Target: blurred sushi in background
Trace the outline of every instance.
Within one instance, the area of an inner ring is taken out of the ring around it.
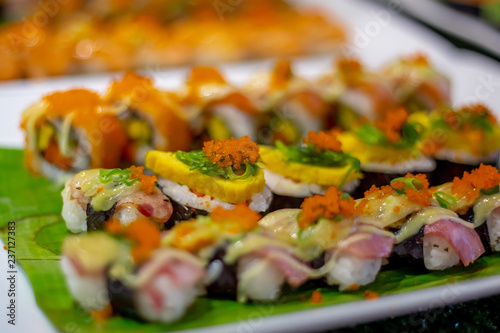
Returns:
[[[257,137],[256,123],[258,114],[258,109],[243,91],[227,82],[221,73],[214,67],[199,66],[192,68],[185,86],[177,93],[181,105],[190,120],[191,128],[195,135],[193,146],[198,149],[202,147],[205,141],[216,140],[227,140],[233,137],[237,139],[246,136],[255,141]]]
[[[385,79],[378,73],[367,70],[357,59],[340,59],[335,62],[335,66],[332,73],[329,73],[319,78],[318,83],[322,90],[324,98],[335,105],[336,109],[336,118],[335,125],[346,130],[351,129],[356,122],[362,117],[372,120],[380,117],[388,110],[392,110],[398,107],[398,103],[395,96],[392,91],[388,80]]]
[[[309,8],[300,8],[294,4],[280,0],[264,0],[234,3],[172,0],[139,1],[135,0],[115,1],[75,0],[52,3],[39,2],[31,0],[16,1],[6,0],[1,6],[5,21],[0,27],[0,35],[10,36],[8,43],[1,42],[8,50],[13,39],[16,45],[15,52],[6,51],[12,62],[21,64],[16,69],[0,75],[0,79],[12,79],[144,68],[202,64],[202,65],[249,59],[332,53],[338,52],[346,37],[344,29],[339,23],[324,16],[320,11]],[[35,34],[37,38],[29,38],[25,31]],[[264,33],[268,38],[261,38]]]
[[[110,105],[104,102],[97,93],[82,89],[75,89],[62,92],[57,92],[44,96],[41,101],[31,106],[22,114],[21,127],[26,133],[26,164],[29,170],[36,174],[42,175],[54,181],[63,182],[77,172],[96,167],[112,168],[119,165],[126,142],[126,136]]]
[[[124,128],[128,141],[125,151],[125,163],[143,165],[146,152],[150,150],[160,150],[165,151],[188,150],[191,144],[191,132],[188,121],[179,104],[165,93],[157,89],[150,78],[131,72],[127,72],[122,79],[113,81],[107,91],[104,98],[106,102],[114,106],[114,111]]]
[[[438,108],[449,106],[451,103],[451,83],[448,77],[441,73],[433,67],[426,56],[422,54],[417,54],[412,56],[402,57],[381,70],[381,75],[387,79],[398,102],[411,112],[425,110],[434,110]]]
[[[264,144],[272,144],[278,140],[287,145],[296,144],[310,131],[318,131],[325,127],[330,106],[322,97],[319,91],[308,81],[293,74],[290,61],[286,60],[281,60],[276,63],[272,72],[258,75],[249,81],[246,87],[246,91],[261,111],[258,127],[258,142]]]

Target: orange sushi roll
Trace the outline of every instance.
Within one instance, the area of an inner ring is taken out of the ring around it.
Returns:
[[[121,158],[126,142],[126,136],[115,114],[111,112],[109,105],[103,102],[97,93],[82,89],[75,89],[62,92],[57,92],[44,96],[41,101],[28,108],[22,115],[21,127],[26,133],[26,163],[29,170],[36,174],[41,175],[53,180],[62,180],[80,171],[92,168],[113,168],[120,165]]]
[[[127,72],[122,79],[113,81],[105,96],[106,103],[114,104],[116,113],[124,128],[128,139],[125,157],[127,161],[139,164],[143,164],[146,151],[153,149],[163,151],[188,150],[192,137],[188,122],[175,100],[170,95],[155,88],[153,82],[150,78],[131,72]]]

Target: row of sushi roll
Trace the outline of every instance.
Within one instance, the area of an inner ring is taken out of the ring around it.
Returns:
[[[245,59],[300,56],[338,52],[341,44],[346,41],[346,33],[340,23],[314,8],[306,8],[280,0],[256,0],[249,2],[209,2],[197,0],[190,1],[138,0],[104,1],[92,0],[65,0],[53,5],[40,4],[37,0],[8,0],[0,2],[0,16],[2,8],[24,12],[17,14],[18,19],[10,22],[0,18],[0,81],[24,78],[35,78],[58,75],[146,68],[241,61]],[[269,38],[261,38],[264,34]]]
[[[500,154],[500,127],[492,111],[482,104],[474,104],[457,107],[450,107],[450,83],[446,77],[435,70],[424,56],[417,55],[400,59],[380,71],[368,71],[356,60],[338,60],[334,71],[312,81],[294,75],[289,61],[279,61],[272,72],[258,75],[244,87],[238,87],[227,81],[219,71],[211,67],[196,67],[192,69],[184,86],[176,92],[159,90],[150,78],[131,72],[114,81],[103,95],[83,89],[76,89],[49,94],[23,112],[21,127],[26,131],[26,164],[31,171],[54,180],[68,179],[77,172],[91,168],[120,168],[132,165],[144,165],[147,151],[194,151],[202,149],[207,141],[246,137],[261,145],[261,162],[268,185],[277,195],[306,197],[334,184],[358,198],[373,185],[382,186],[407,173],[425,173],[433,186],[450,180],[477,167],[482,163],[494,165]],[[336,171],[326,174],[310,167],[344,167],[348,175]]]
[[[430,270],[440,270],[459,265],[468,266],[485,253],[500,250],[500,197],[499,193],[500,175],[495,167],[484,165],[437,187],[431,187],[425,174],[409,174],[392,180],[390,184],[379,187],[374,185],[357,200],[331,185],[324,193],[306,197],[298,208],[283,208],[260,214],[246,202],[229,205],[218,204],[212,209],[183,217],[175,217],[173,223],[169,223],[174,215],[171,203],[179,199],[165,191],[166,187],[179,185],[162,182],[173,158],[170,153],[152,152],[150,166],[159,176],[145,176],[141,168],[105,170],[95,170],[100,176],[83,172],[75,176],[76,188],[69,182],[63,193],[65,207],[72,202],[67,197],[68,187],[75,191],[87,191],[91,188],[103,188],[86,204],[91,207],[98,196],[109,191],[108,184],[114,183],[119,199],[108,197],[108,205],[133,202],[126,197],[142,196],[149,191],[144,200],[135,203],[132,217],[125,220],[116,212],[103,218],[99,228],[88,228],[89,232],[68,236],[63,245],[61,265],[71,293],[77,302],[97,318],[117,315],[155,322],[171,322],[182,317],[198,296],[232,299],[242,303],[250,301],[272,301],[308,282],[320,287],[337,286],[341,290],[353,290],[373,282],[384,265],[405,264]],[[152,212],[158,194],[164,203],[164,215]],[[229,192],[236,195],[247,190],[232,188]],[[165,160],[160,159],[156,154],[164,155]]]

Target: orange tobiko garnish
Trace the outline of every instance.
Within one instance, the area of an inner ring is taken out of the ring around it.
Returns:
[[[303,228],[308,227],[318,220],[319,217],[330,218],[335,218],[353,215],[355,211],[353,198],[349,196],[344,197],[340,191],[339,192],[335,186],[331,186],[326,192],[324,196],[320,195],[315,195],[305,199],[301,206],[302,210],[298,221],[299,227]]]
[[[259,157],[259,146],[247,136],[237,139],[232,138],[228,140],[223,140],[209,141],[205,142],[202,150],[212,163],[220,166],[221,167],[232,167],[237,170],[240,169],[243,164],[248,163],[254,164]]]
[[[402,135],[401,133],[402,127],[406,122],[408,118],[408,112],[403,108],[399,108],[391,111],[388,111],[383,119],[376,120],[373,125],[383,131],[387,139],[391,143],[397,143],[401,139]]]
[[[212,221],[216,223],[235,222],[241,227],[242,231],[250,231],[257,226],[259,221],[262,217],[260,214],[252,210],[245,204],[238,204],[231,210],[225,209],[221,207],[217,207],[212,211],[211,216]]]
[[[151,193],[154,191],[155,185],[158,180],[156,176],[154,175],[150,176],[143,173],[144,169],[143,165],[139,167],[133,166],[130,167],[126,169],[132,171],[132,172],[130,176],[130,180],[138,178],[140,183],[142,184],[145,189],[147,193]]]
[[[462,178],[455,177],[452,184],[452,193],[456,195],[462,195],[469,201],[475,200],[479,195],[481,190],[487,190],[499,185],[500,181],[500,175],[498,171],[495,167],[481,164],[479,168],[473,170],[469,173],[465,171]]]
[[[161,232],[158,226],[154,223],[145,218],[140,218],[125,226],[122,225],[119,220],[112,218],[105,223],[105,230],[113,234],[120,235],[132,241],[131,255],[136,263],[140,263],[148,259],[151,254],[151,252],[160,246],[161,236]]]
[[[334,130],[328,132],[326,131],[322,131],[316,132],[312,131],[308,132],[307,137],[302,139],[304,144],[310,144],[314,145],[317,151],[328,150],[340,152],[342,147],[340,142],[337,137],[338,132]]]
[[[134,242],[132,249],[132,256],[137,264],[149,258],[153,250],[154,250],[160,246],[161,238],[161,233],[158,227],[152,222],[144,218],[141,218],[130,223],[125,229],[125,237],[126,237]]]

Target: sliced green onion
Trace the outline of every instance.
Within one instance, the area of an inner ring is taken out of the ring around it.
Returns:
[[[393,179],[390,183],[391,187],[399,194],[405,194],[407,189],[410,188],[414,189],[417,191],[423,188],[423,186],[422,182],[415,178],[412,178],[401,177]],[[392,183],[397,181],[400,181],[404,183],[405,187],[401,189],[395,189]]]
[[[128,186],[132,185],[140,179],[138,178],[130,179],[130,176],[133,171],[131,170],[125,170],[116,168],[111,170],[101,169],[99,173],[99,181],[104,184],[112,182],[117,183],[123,183]]]
[[[446,209],[451,206],[455,205],[457,203],[457,199],[453,196],[449,194],[445,193],[441,191],[434,192],[434,196],[436,200],[441,207]]]
[[[343,193],[340,195],[340,199],[349,199],[350,195],[347,193]]]

